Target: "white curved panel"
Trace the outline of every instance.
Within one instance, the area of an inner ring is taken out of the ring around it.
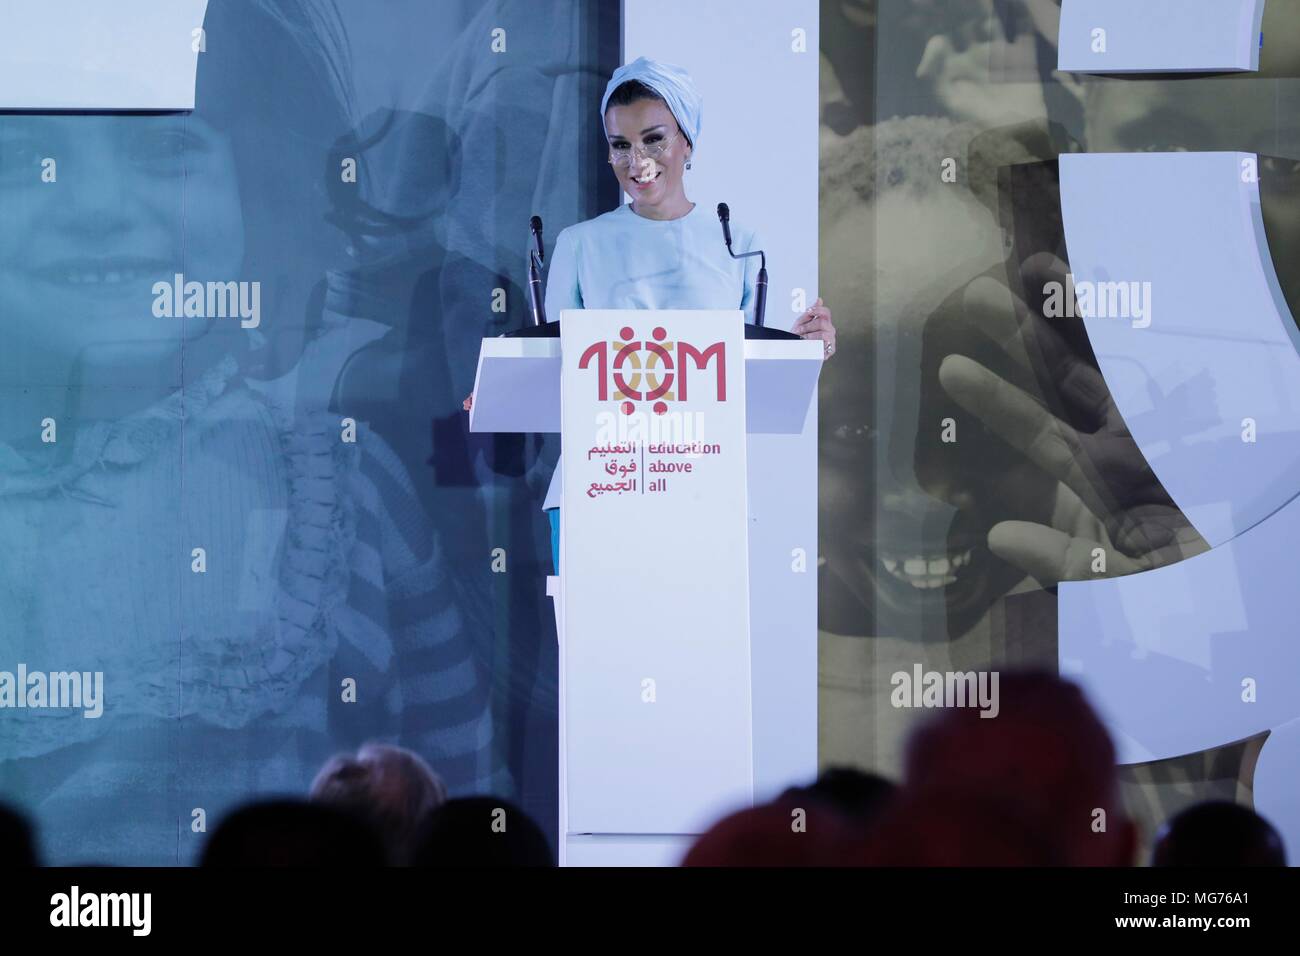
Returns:
[[[1300,668],[1300,643],[1295,634],[1294,572],[1286,558],[1300,532],[1300,503],[1298,499],[1247,533],[1226,544],[1176,564],[1129,576],[1085,582],[1063,582],[1059,588],[1059,651],[1061,670],[1081,682],[1116,738],[1121,763],[1162,759],[1211,748],[1273,728],[1300,717],[1300,700],[1294,691]]]
[[[42,111],[69,110],[190,110],[194,108],[198,39],[194,32],[201,29],[209,0],[0,0],[0,109]]]
[[[1085,315],[1086,329],[1104,377],[1132,435],[1171,497],[1211,546],[1222,544],[1273,514],[1300,491],[1300,335],[1279,286],[1264,232],[1253,153],[1070,154],[1060,158],[1062,212],[1070,265],[1076,286],[1092,293],[1092,317]]]
[[[1265,0],[1063,0],[1059,36],[1058,60],[1059,70],[1088,73],[1257,71]]]

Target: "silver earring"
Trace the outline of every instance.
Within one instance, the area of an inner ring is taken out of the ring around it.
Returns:
[[[691,162],[692,161],[688,160],[685,165],[686,170],[687,169],[691,169]]]

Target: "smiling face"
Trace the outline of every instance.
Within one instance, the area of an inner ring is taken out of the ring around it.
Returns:
[[[72,364],[98,353],[157,358],[177,351],[182,341],[206,330],[202,320],[160,319],[152,314],[154,282],[171,282],[176,272],[200,281],[238,279],[244,247],[238,183],[228,138],[194,116],[10,116],[0,117],[0,205],[5,211],[5,228],[0,234],[0,306],[11,336],[3,371],[7,382],[65,386]]]
[[[692,147],[663,100],[646,98],[622,106],[611,106],[605,113],[605,131],[611,150],[632,149],[632,161],[627,165],[612,165],[621,187],[633,200],[635,211],[650,218],[675,218],[689,210],[683,183],[684,168]],[[647,148],[666,145],[662,156],[653,158],[646,155]]]
[[[822,294],[837,305],[838,353],[821,373],[819,494],[821,554],[826,560],[820,603],[822,629],[840,634],[942,641],[962,638],[1023,575],[993,556],[986,543],[989,528],[1011,514],[1008,488],[1024,488],[1035,472],[982,425],[947,398],[938,382],[937,365],[949,353],[967,354],[1001,374],[1010,374],[990,343],[973,333],[961,310],[964,285],[996,262],[1002,251],[983,210],[967,197],[928,184],[924,189],[887,188],[873,201],[840,198],[833,208],[822,209]],[[955,441],[945,441],[943,422],[951,420]]]

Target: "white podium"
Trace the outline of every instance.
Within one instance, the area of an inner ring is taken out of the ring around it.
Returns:
[[[820,341],[743,339],[743,313],[735,311],[566,310],[561,315],[562,338],[490,338],[482,340],[470,427],[477,432],[561,432],[563,472],[561,574],[545,582],[555,605],[559,649],[560,865],[676,865],[695,837],[721,816],[814,778],[817,768],[817,446],[816,387],[823,358]]]

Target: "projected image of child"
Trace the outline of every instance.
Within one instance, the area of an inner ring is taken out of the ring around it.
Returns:
[[[351,123],[345,33],[321,3],[239,1],[210,4],[193,115],[0,116],[0,308],[7,333],[0,374],[0,671],[103,673],[102,717],[0,692],[0,798],[34,814],[53,862],[188,863],[223,813],[257,794],[304,792],[330,754],[372,739],[400,743],[427,758],[454,793],[482,792],[508,783],[495,769],[486,668],[467,620],[475,613],[449,571],[406,468],[383,440],[335,403],[336,385],[348,357],[389,330],[383,323],[344,316],[329,288],[348,262],[343,234],[327,224],[326,160]]]

